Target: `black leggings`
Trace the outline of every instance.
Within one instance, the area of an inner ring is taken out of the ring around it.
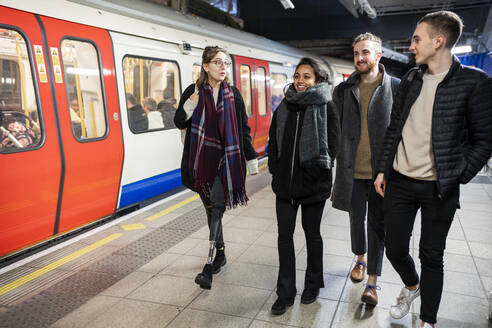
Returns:
[[[207,217],[207,221],[210,233],[209,234],[209,241],[216,241],[216,248],[218,249],[223,248],[224,244],[222,226],[222,218],[225,211],[225,197],[222,184],[219,177],[216,177],[208,198],[202,195],[200,195],[206,211]]]
[[[284,298],[296,297],[296,279],[295,256],[293,236],[296,224],[296,218],[299,205],[293,205],[287,200],[280,199],[276,197],[276,208],[278,227],[279,273],[277,284],[277,296]],[[320,224],[323,212],[325,201],[311,204],[301,204],[302,218],[302,226],[306,237],[307,257],[307,265],[305,277],[305,289],[315,289],[324,287],[323,272],[323,245],[322,238],[320,234]]]

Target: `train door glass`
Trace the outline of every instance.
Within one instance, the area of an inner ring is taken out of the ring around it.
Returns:
[[[197,64],[193,64],[192,79],[195,84],[200,75],[201,67],[201,65]]]
[[[249,118],[253,115],[252,109],[252,98],[251,75],[251,70],[250,66],[246,65],[241,65],[240,68],[240,82],[241,86],[240,90],[245,104],[246,112]]]
[[[271,76],[271,104],[272,112],[274,112],[284,97],[284,89],[287,84],[287,76],[286,74],[278,73],[272,73]]]
[[[173,121],[174,115],[181,92],[180,71],[176,62],[157,59],[153,59],[129,56],[126,56],[123,60],[123,67],[125,88],[127,100],[127,107],[128,119],[130,130],[134,133],[139,133],[154,130],[171,129],[176,128]]]
[[[255,79],[257,91],[258,107],[258,114],[261,116],[265,116],[267,113],[267,101],[266,78],[266,72],[264,67],[259,66],[256,70],[256,74]]]
[[[42,137],[42,131],[40,123],[40,116],[37,105],[29,56],[24,38],[16,31],[2,28],[0,31],[0,48],[2,52],[0,56],[0,152],[4,153],[33,148],[41,144]]]
[[[63,68],[65,79],[66,92],[68,96],[68,104],[70,120],[73,135],[78,140],[98,139],[105,136],[107,132],[107,126],[106,113],[102,93],[101,79],[98,56],[96,49],[91,42],[68,39],[64,39],[61,44],[61,49]]]

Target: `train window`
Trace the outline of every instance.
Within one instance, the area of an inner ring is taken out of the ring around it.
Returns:
[[[272,73],[271,76],[271,106],[272,112],[274,112],[284,97],[284,95],[283,91],[288,81],[287,79],[287,75],[286,74],[276,73]]]
[[[180,74],[178,65],[174,62],[157,59],[142,58],[130,56],[126,56],[123,61],[123,67],[127,106],[128,120],[130,129],[135,133],[153,130],[172,129],[177,127],[174,124],[174,114],[181,94],[180,85]]]
[[[196,83],[200,75],[201,67],[201,65],[197,64],[193,64],[193,68],[192,77],[193,82]]]
[[[255,79],[258,92],[258,113],[261,117],[267,114],[267,99],[266,93],[267,95],[266,84],[266,71],[264,67],[257,67],[257,69]]]
[[[12,152],[24,148],[33,148],[39,145],[42,139],[42,132],[40,122],[40,116],[37,104],[30,59],[25,40],[18,32],[4,28],[0,28],[0,49],[2,49],[0,56],[0,153]]]
[[[251,70],[249,66],[247,65],[242,64],[240,67],[240,74],[241,92],[245,105],[247,115],[250,117],[252,116],[252,101],[251,78]]]
[[[72,131],[74,137],[78,140],[88,140],[103,137],[107,131],[107,124],[102,89],[100,68],[97,50],[93,44],[87,41],[68,39],[64,39],[61,43],[61,51],[69,109]]]

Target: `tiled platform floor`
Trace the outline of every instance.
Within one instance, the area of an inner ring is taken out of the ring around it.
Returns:
[[[301,305],[298,295],[294,304],[283,316],[271,316],[269,310],[276,297],[275,290],[278,261],[276,238],[275,198],[268,185],[252,196],[248,206],[227,212],[223,221],[228,263],[219,275],[215,275],[212,290],[206,291],[201,289],[193,282],[194,276],[202,269],[208,249],[208,231],[206,227],[198,230],[105,290],[53,324],[53,328],[92,327],[166,327],[170,328],[185,327],[359,327],[369,328],[386,327],[418,327],[419,299],[413,304],[412,314],[400,320],[390,319],[388,312],[389,306],[393,303],[401,287],[399,278],[386,259],[380,280],[379,305],[373,309],[367,308],[359,302],[364,283],[353,284],[348,277],[354,258],[350,251],[348,214],[331,208],[329,200],[326,205],[323,221],[325,286],[316,302],[309,305]],[[492,184],[471,184],[462,187],[462,209],[457,212],[448,240],[445,258],[445,284],[437,327],[464,328],[492,327],[487,317],[488,312],[487,291],[492,289]],[[295,244],[297,255],[297,292],[302,293],[306,254],[303,232],[299,220],[295,235]],[[412,246],[414,258],[418,264],[419,218],[416,222]],[[200,205],[199,200],[177,211],[182,214]],[[173,212],[167,215],[174,218],[178,215]]]

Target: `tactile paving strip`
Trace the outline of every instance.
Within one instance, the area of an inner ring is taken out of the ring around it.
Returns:
[[[202,207],[197,207],[137,240],[101,259],[93,263],[81,270],[47,288],[42,292],[14,305],[9,305],[16,300],[10,299],[9,304],[0,303],[6,311],[0,311],[0,328],[18,328],[47,327],[82,305],[99,293],[112,285],[127,275],[181,241],[194,232],[206,225],[205,212]],[[257,177],[250,177],[247,182],[247,190],[250,195],[262,189],[269,180],[260,173]],[[23,285],[17,289],[23,289]]]

